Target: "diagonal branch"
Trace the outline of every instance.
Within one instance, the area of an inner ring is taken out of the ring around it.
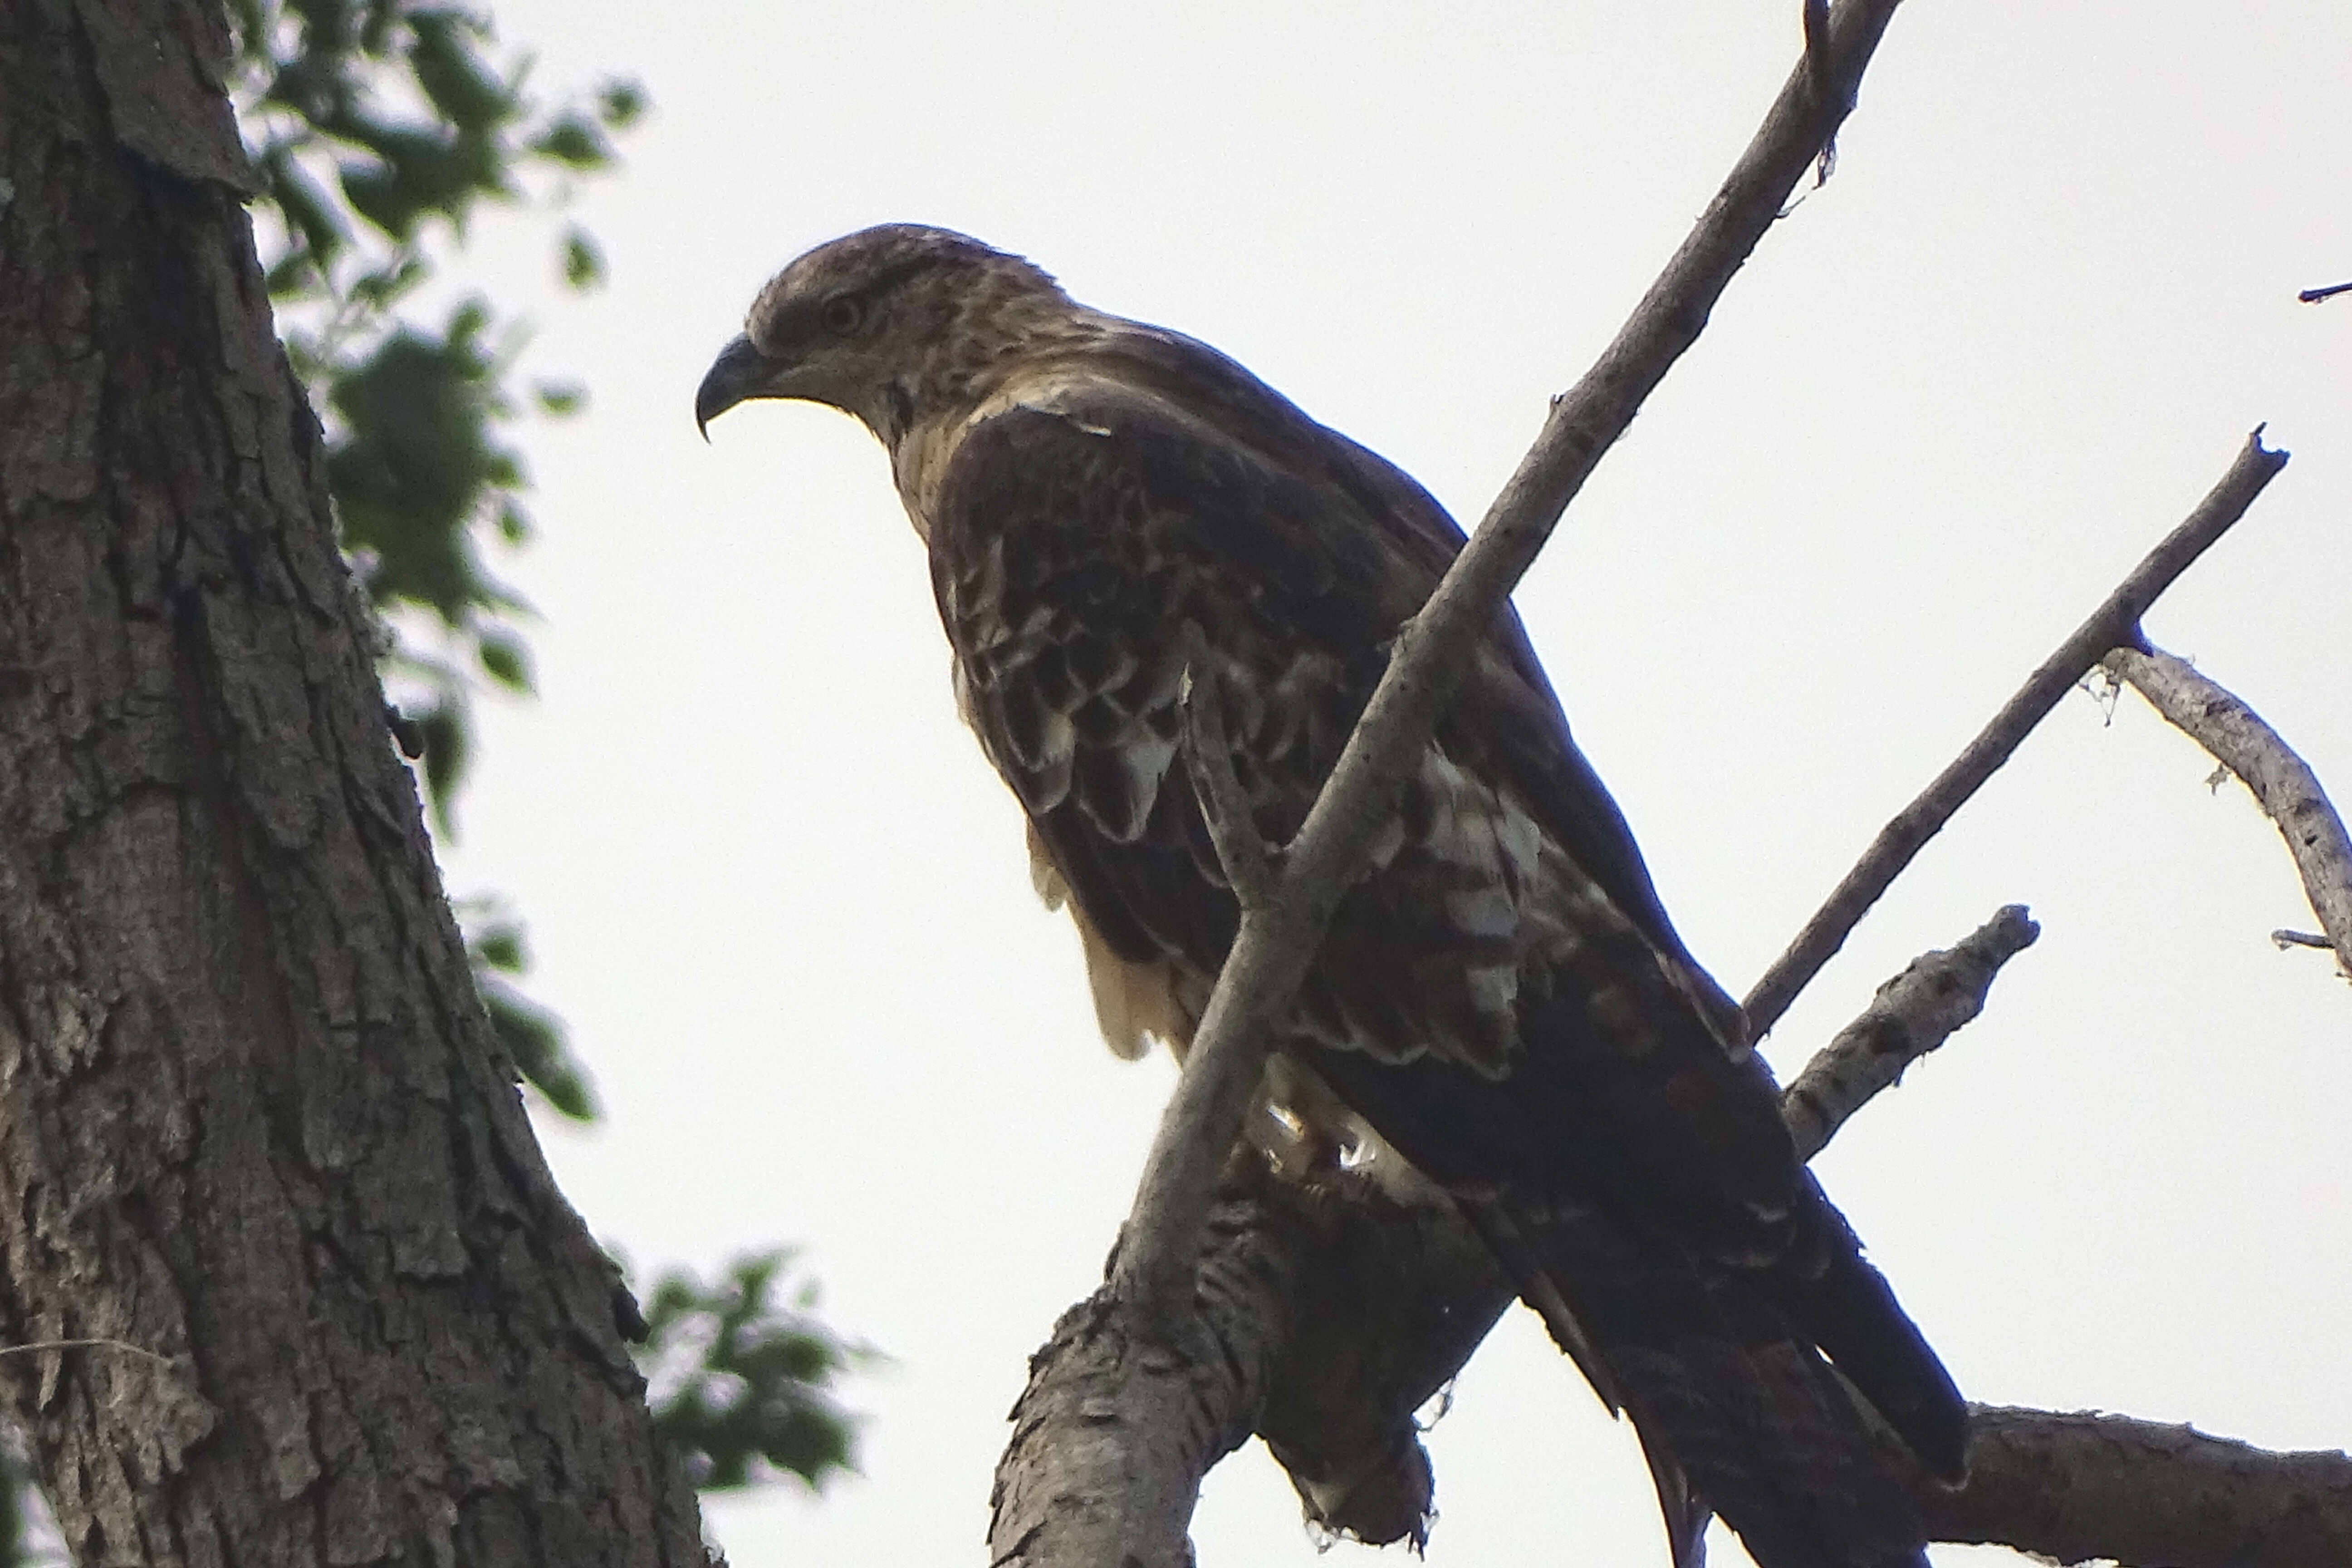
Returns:
[[[2195,740],[2247,785],[2284,840],[2326,938],[2322,946],[2331,946],[2345,974],[2352,977],[2352,838],[2313,770],[2247,704],[2174,655],[2149,647],[2115,648],[2104,664],[2116,678],[2136,688],[2164,718]]]
[[[2003,763],[2038,723],[2112,648],[2136,641],[2139,618],[2169,584],[2239,520],[2287,459],[2286,452],[2263,447],[2258,426],[2220,482],[2026,681],[1973,741],[1916,799],[1891,819],[1788,949],[1756,984],[1743,1003],[1754,1037],[1761,1037],[1839,948],[1854,926],[1927,843]]]
[[[2022,905],[2009,905],[1952,949],[1926,952],[1877,989],[1869,1006],[1815,1055],[1781,1096],[1781,1112],[1801,1160],[1811,1161],[1850,1117],[1876,1094],[1897,1082],[1912,1062],[1937,1047],[1981,1011],[1993,980],[2005,962],[2036,941],[2041,931]]]
[[[1776,217],[1781,203],[1845,118],[1864,68],[1895,7],[1895,0],[1843,0],[1828,16],[1825,55],[1799,63],[1726,184],[1599,361],[1553,407],[1543,430],[1423,610],[1400,631],[1389,668],[1285,861],[1276,898],[1263,910],[1246,910],[1148,1160],[1135,1212],[1122,1252],[1113,1288],[1152,1316],[1181,1316],[1189,1294],[1196,1243],[1217,1172],[1262,1074],[1265,1056],[1342,895],[1360,873],[1408,770],[1414,765],[1481,640],[1568,503],[1667,370],[1697,338],[1716,300]]]

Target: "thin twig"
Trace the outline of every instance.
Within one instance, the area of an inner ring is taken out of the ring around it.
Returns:
[[[1225,729],[1220,688],[1198,627],[1187,627],[1195,650],[1188,656],[1179,705],[1184,731],[1182,750],[1186,769],[1219,862],[1244,911],[1265,907],[1276,896],[1276,878],[1268,848],[1255,829],[1247,798],[1235,773],[1231,744]]]
[[[1828,0],[1805,0],[1801,11],[1805,50],[1804,62],[1816,104],[1831,104],[1835,88],[1832,69]],[[1834,134],[1822,144],[1815,162],[1814,175],[1816,186],[1825,184],[1833,172],[1835,158]],[[1850,96],[1840,109],[1840,118],[1853,106]]]
[[[108,1337],[88,1337],[41,1341],[15,1345],[0,1346],[0,1358],[68,1349],[111,1349],[146,1359],[172,1371],[181,1371],[179,1364],[171,1358],[126,1342]]]
[[[1762,1037],[1838,949],[1862,917],[1935,834],[2005,761],[2040,721],[2110,649],[2135,640],[2138,620],[2167,587],[2234,523],[2288,458],[2284,451],[2264,447],[2258,426],[2220,482],[2029,679],[1976,738],[1923,792],[1891,820],[1784,952],[1755,984],[1743,1003],[1754,1037]]]
[[[1701,218],[1595,365],[1554,405],[1539,436],[1423,610],[1399,632],[1388,669],[1286,858],[1276,900],[1264,910],[1245,912],[1150,1154],[1121,1253],[1117,1293],[1154,1311],[1181,1313],[1188,1300],[1194,1247],[1220,1163],[1237,1132],[1271,1045],[1341,896],[1360,874],[1408,771],[1418,763],[1441,712],[1510,592],[1579,489],[1667,370],[1697,338],[1716,300],[1779,214],[1781,204],[1843,121],[1867,62],[1895,8],[1895,0],[1841,0],[1830,16],[1823,67],[1801,60],[1785,83],[1761,128]],[[1825,69],[1832,91],[1816,90],[1816,72]]]
[[[2301,302],[2315,303],[2352,291],[2352,280],[2336,285],[2306,289],[2300,291],[2297,297]]]
[[[2250,706],[2174,655],[2147,647],[2114,649],[2103,663],[2112,674],[2138,690],[2165,719],[2191,737],[2247,785],[2284,839],[2314,910],[2346,975],[2352,976],[2352,838],[2314,772]]]
[[[2005,962],[2034,942],[2040,932],[2024,905],[2008,905],[1952,949],[1928,951],[1879,987],[1868,1007],[1814,1056],[1781,1096],[1781,1112],[1801,1160],[1811,1161],[1851,1116],[1875,1095],[1896,1083],[1912,1062],[1937,1047],[1981,1011],[1993,980]]]

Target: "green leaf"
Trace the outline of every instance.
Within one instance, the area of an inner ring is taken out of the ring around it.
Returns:
[[[448,122],[464,132],[488,132],[521,115],[522,106],[511,87],[485,64],[473,46],[485,31],[479,23],[456,11],[409,11],[407,17],[413,36],[408,53],[411,68],[427,99]]]
[[[574,290],[584,291],[600,284],[604,279],[604,263],[600,250],[585,232],[575,226],[565,235],[562,246],[562,269],[566,284]]]
[[[633,80],[618,79],[606,84],[597,94],[596,110],[598,116],[607,127],[615,130],[625,129],[640,118],[646,108],[646,99],[642,86]]]
[[[601,169],[610,163],[613,155],[609,142],[595,121],[576,112],[561,116],[529,144],[531,152],[540,156],[582,171]]]
[[[358,363],[333,373],[327,395],[345,430],[329,447],[327,473],[341,511],[346,544],[374,550],[378,564],[367,585],[379,604],[404,600],[429,606],[453,627],[465,624],[470,607],[491,600],[497,591],[480,570],[465,524],[481,506],[488,487],[520,475],[510,458],[491,443],[482,385],[489,368],[453,321],[451,334],[441,341],[404,327]]]
[[[452,313],[447,334],[452,342],[464,342],[469,345],[474,339],[481,335],[492,320],[488,306],[480,298],[469,298]],[[490,368],[487,362],[482,362],[481,367],[485,380]]]
[[[393,31],[405,9],[405,0],[366,0],[355,35],[358,47],[370,56],[382,56],[389,49]],[[330,10],[348,16],[352,8],[352,0],[290,0],[306,16],[323,10]]]
[[[467,715],[462,706],[446,705],[410,715],[423,743],[423,765],[428,802],[437,832],[450,834],[449,804],[465,773],[469,756],[471,734]]]
[[[530,965],[524,930],[519,921],[500,920],[468,933],[468,950],[478,968],[483,967],[504,973],[519,975],[527,972]]]
[[[264,275],[265,288],[273,300],[281,301],[316,297],[325,289],[324,277],[307,251],[293,250],[278,259]]]
[[[408,240],[423,219],[438,216],[460,229],[475,198],[511,195],[504,162],[495,143],[479,136],[445,132],[436,127],[390,122],[354,113],[337,125],[336,133],[373,155],[366,159],[346,159],[339,164],[339,178],[352,209],[394,240]]]
[[[596,1121],[600,1113],[585,1073],[568,1050],[562,1025],[552,1013],[528,999],[503,982],[477,970],[477,983],[492,1026],[524,1082],[541,1094],[551,1107],[568,1118],[583,1122]]]
[[[327,193],[302,169],[289,149],[279,146],[261,160],[266,198],[276,205],[292,234],[323,278],[343,249],[351,231]]]
[[[583,384],[568,381],[543,381],[534,384],[533,397],[543,411],[553,416],[562,417],[575,415],[586,406],[588,395]]]
[[[646,1310],[648,1337],[637,1356],[656,1391],[652,1401],[656,1423],[677,1450],[696,1485],[707,1490],[741,1488],[778,1472],[794,1474],[814,1488],[853,1468],[856,1419],[841,1408],[832,1391],[851,1370],[879,1359],[870,1349],[845,1342],[812,1316],[777,1304],[777,1296],[805,1297],[805,1289],[782,1292],[791,1255],[778,1250],[733,1261],[723,1283],[707,1284],[687,1271],[671,1271],[657,1282]]]
[[[501,685],[519,693],[529,695],[535,689],[528,652],[519,637],[504,630],[485,630],[477,637],[477,656],[484,671]]]

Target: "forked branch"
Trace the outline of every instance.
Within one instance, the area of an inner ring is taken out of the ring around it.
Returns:
[[[2174,580],[2238,521],[2288,459],[2285,452],[2263,447],[2258,426],[2219,483],[2025,682],[1965,750],[1913,801],[1890,820],[1787,950],[1756,984],[1743,1002],[1753,1037],[1764,1035],[1834,953],[1864,915],[1932,837],[2012,753],[2041,720],[2114,648],[2137,640],[2140,617]]]

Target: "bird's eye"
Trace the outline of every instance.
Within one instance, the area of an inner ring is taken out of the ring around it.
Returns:
[[[864,303],[856,295],[842,294],[827,300],[821,308],[820,321],[825,330],[835,334],[845,334],[856,331],[863,323],[866,314]]]

